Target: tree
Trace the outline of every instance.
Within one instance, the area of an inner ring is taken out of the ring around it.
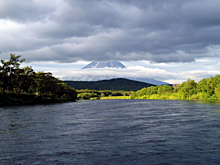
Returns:
[[[187,79],[187,81],[182,83],[178,88],[178,91],[181,97],[182,95],[183,99],[187,99],[188,98],[194,94],[198,93],[197,92],[197,84],[193,79],[192,81],[189,77],[189,79]]]
[[[31,68],[33,67],[29,67],[27,66],[23,68],[22,68],[20,72],[20,76],[19,74],[17,81],[18,85],[18,91],[19,89],[21,93],[21,91],[24,93],[31,93],[35,90],[33,90],[33,86],[35,86],[35,80],[34,82],[35,74],[35,73],[33,69]]]
[[[25,61],[25,59],[19,60],[20,56],[21,55],[16,56],[15,54],[10,54],[10,60],[6,61],[5,60],[1,60],[0,73],[1,71],[1,84],[2,90],[4,93],[7,89],[12,90],[14,89],[17,79],[18,74],[19,76],[20,71],[20,67],[21,63]]]
[[[158,89],[157,92],[159,95],[171,93],[173,93],[173,87],[172,87],[168,85],[162,85],[164,86],[158,85],[157,88]]]
[[[35,75],[35,76],[36,92],[40,95],[49,95],[50,91],[52,94],[54,91],[54,84],[56,84],[56,77],[55,79],[52,75],[52,73],[37,72]]]
[[[48,73],[40,72],[35,73],[32,67],[28,67],[28,66],[21,68],[20,67],[21,63],[25,61],[25,59],[20,60],[20,55],[16,56],[15,54],[10,54],[10,59],[8,60],[1,60],[0,71],[0,92],[11,92],[20,94],[23,93],[28,94],[26,93],[32,94],[43,95],[47,97],[55,97],[66,98],[69,100],[75,100],[77,96],[76,90],[68,86],[60,80],[52,76],[52,73]]]

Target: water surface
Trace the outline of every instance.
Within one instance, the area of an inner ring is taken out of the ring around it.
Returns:
[[[116,164],[120,165],[149,164],[220,164],[220,105],[214,103],[205,103],[193,101],[152,100],[151,100],[100,100],[96,101],[86,101],[70,103],[48,105],[0,107],[0,164],[34,164],[38,165],[49,164],[92,164]]]

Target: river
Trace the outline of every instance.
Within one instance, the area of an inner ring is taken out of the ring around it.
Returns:
[[[193,101],[159,100],[96,100],[92,101],[85,101],[48,105],[20,106],[0,107],[0,164],[9,165],[44,165],[67,164],[74,165],[106,165],[110,164],[119,165],[166,164],[220,164],[220,104],[213,102],[206,103]]]

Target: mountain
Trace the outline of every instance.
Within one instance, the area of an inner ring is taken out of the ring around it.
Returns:
[[[83,76],[75,77],[70,77],[62,78],[66,80],[79,81],[94,81],[105,80],[109,80],[114,78],[118,78],[117,77],[109,75],[81,75]]]
[[[113,68],[125,68],[125,67],[121,62],[115,61],[110,61],[106,62],[92,62],[81,69],[97,68],[106,68],[104,67]]]
[[[115,79],[106,80],[96,81],[64,81],[67,85],[79,90],[81,89],[98,90],[113,90],[117,91],[121,90],[128,91],[136,91],[141,89],[145,87],[155,86],[155,85],[147,83],[135,81],[134,80],[130,80],[123,78],[119,78]]]
[[[79,81],[92,81],[107,80],[119,78],[123,78],[121,77],[119,77],[111,75],[82,75],[84,76],[76,77],[70,77],[62,78],[66,80]],[[145,78],[131,77],[122,77],[125,78],[131,80],[147,83],[153,84],[156,85],[171,85],[171,84],[164,82],[153,79]]]
[[[157,85],[172,85],[168,83],[167,82],[159,81],[154,79],[150,79],[145,77],[141,78],[133,77],[127,77],[128,79],[138,81],[152,84]]]
[[[92,81],[107,80],[121,78],[125,78],[131,80],[138,81],[151,84],[158,85],[171,85],[171,84],[153,79],[150,79],[146,77],[126,77],[128,76],[123,77],[119,77],[112,75],[106,75],[104,72],[103,75],[91,75],[91,74],[79,76],[80,77],[65,77],[61,78],[64,80],[81,81]],[[97,69],[106,68],[126,68],[121,62],[117,61],[110,61],[106,62],[92,62],[81,69],[87,69],[89,73],[89,69],[94,68],[99,68]]]

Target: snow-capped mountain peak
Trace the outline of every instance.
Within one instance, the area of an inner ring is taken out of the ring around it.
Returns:
[[[97,68],[107,68],[105,67],[112,68],[125,68],[125,67],[121,62],[115,61],[110,61],[106,62],[92,62],[81,69]]]
[[[128,76],[124,77],[120,77],[113,75],[106,75],[103,71],[103,74],[101,75],[94,75],[90,74],[86,75],[82,75],[78,77],[67,77],[62,79],[68,80],[81,81],[92,81],[107,80],[115,78],[124,78],[137,81],[148,83],[156,85],[162,85],[167,84],[169,83],[159,81],[145,77],[137,78],[139,77],[132,77]],[[89,70],[89,69],[96,68],[119,68],[117,69],[125,68],[125,67],[121,62],[115,61],[110,61],[106,62],[92,62],[81,69],[87,69],[88,73],[93,70]]]

